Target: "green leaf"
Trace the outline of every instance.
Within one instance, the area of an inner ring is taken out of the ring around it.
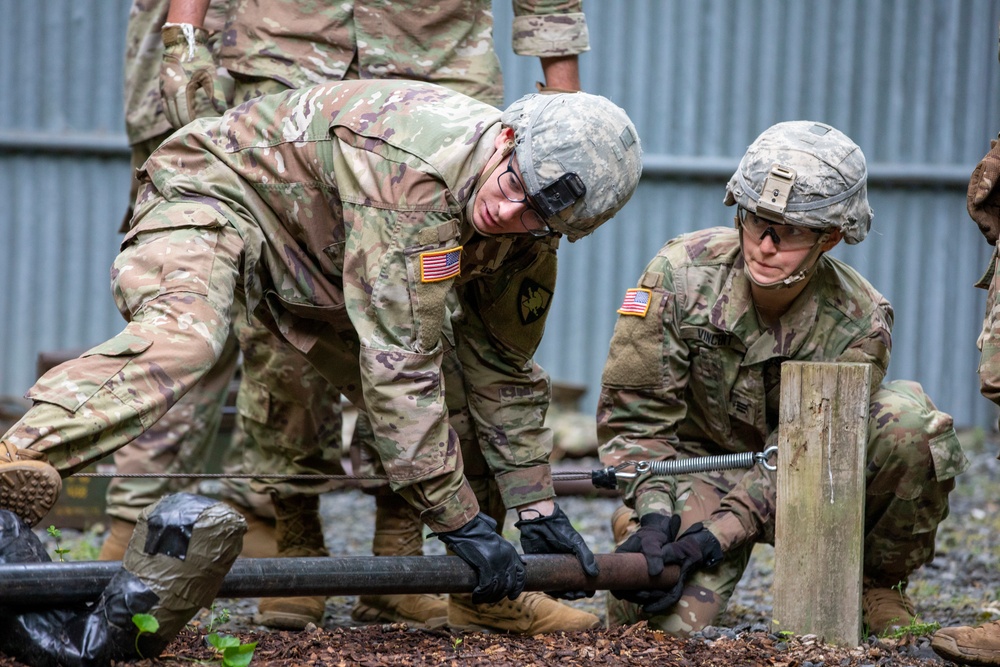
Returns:
[[[212,633],[207,636],[208,642],[214,647],[221,652],[225,649],[240,646],[240,642],[238,638],[228,635],[220,635],[217,633]]]
[[[154,633],[159,629],[159,625],[158,621],[153,615],[138,613],[132,616],[132,622],[141,632]]]
[[[257,642],[246,644],[242,644],[238,646],[226,648],[223,653],[223,665],[226,667],[247,667],[252,660],[254,652]]]

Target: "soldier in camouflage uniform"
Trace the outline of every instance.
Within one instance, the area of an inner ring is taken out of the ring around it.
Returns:
[[[385,6],[369,2],[323,2],[306,12],[298,1],[249,2],[244,0],[229,4],[224,39],[220,40],[216,61],[236,78],[235,102],[339,79],[404,78],[437,82],[496,106],[502,103],[502,79],[492,41],[492,15],[489,2],[395,3]],[[290,347],[275,339],[263,326],[237,312],[233,327],[245,360],[237,401],[237,425],[225,468],[237,473],[248,467],[261,467],[259,442],[281,443],[286,453],[283,461],[270,461],[287,473],[340,473],[340,395]],[[576,55],[588,49],[586,26],[579,0],[516,0],[514,46],[516,53],[540,56],[547,84],[559,88],[580,89]],[[199,48],[193,64],[184,60],[180,28],[168,28],[163,35],[168,47],[161,72],[161,86],[171,105],[173,126],[178,129],[194,117],[218,115],[222,110],[209,102],[218,95],[217,79],[208,75],[212,65],[209,51]],[[279,540],[321,530],[318,515],[318,495],[334,487],[330,482],[297,482],[273,485]],[[421,523],[407,504],[388,491],[377,493],[375,553],[410,555],[420,553]],[[439,596],[364,596],[354,614],[360,620],[427,622],[444,615],[448,608]],[[321,620],[326,603],[320,596],[263,599],[257,620],[268,626],[298,628]],[[191,423],[216,421],[228,382],[202,383],[184,402],[202,407],[199,413],[170,414],[158,430],[164,434],[181,433]],[[188,26],[200,39],[208,0],[172,0],[168,19],[172,25]],[[226,494],[235,504],[268,514],[271,508],[241,482],[228,479]],[[141,490],[150,483],[145,480],[119,480],[109,496],[110,505],[131,501],[130,492],[144,505],[152,501]],[[202,458],[208,442],[202,440],[200,450],[174,448],[173,467]],[[235,368],[235,354],[224,355],[208,377],[229,380]],[[303,551],[299,544],[284,544],[281,555],[321,555]],[[324,443],[310,458],[301,454],[309,440]],[[156,451],[170,450],[170,440],[155,439]]]
[[[976,344],[982,355],[978,370],[981,382],[981,393],[995,404],[1000,405],[1000,302],[998,298],[1000,279],[997,269],[1000,252],[995,248],[986,271],[975,287],[987,290],[986,310],[981,333]],[[967,196],[967,210],[990,245],[995,247],[1000,234],[1000,140],[993,139],[989,150],[974,170],[969,182]],[[1000,622],[994,621],[976,627],[962,626],[942,628],[933,634],[931,646],[942,657],[960,664],[970,664],[1000,666]]]
[[[749,148],[727,186],[726,205],[737,205],[736,228],[712,228],[671,239],[657,254],[623,302],[604,371],[598,413],[598,432],[602,462],[613,466],[635,460],[659,460],[763,450],[777,441],[780,366],[785,360],[870,363],[872,379],[866,477],[866,507],[863,611],[868,628],[877,633],[912,620],[915,610],[904,589],[910,572],[933,558],[936,527],[946,517],[953,478],[967,467],[949,415],[938,411],[916,382],[882,382],[890,357],[892,306],[857,272],[826,253],[842,239],[858,244],[869,230],[871,214],[866,195],[866,168],[863,153],[847,136],[824,124],[797,121],[777,124],[761,134]],[[685,635],[711,624],[725,608],[757,542],[773,542],[774,474],[757,466],[750,471],[719,471],[672,477],[643,475],[619,483],[625,504],[611,521],[620,552],[644,552],[652,575],[666,564],[681,564],[681,579],[672,591],[616,592],[609,605],[609,623],[635,622],[639,617],[672,634]]]
[[[640,146],[633,124],[622,110],[604,98],[583,93],[527,95],[502,112],[442,87],[418,82],[362,81],[333,83],[261,98],[226,112],[221,118],[195,121],[173,135],[148,160],[132,226],[112,270],[113,293],[128,323],[123,333],[43,375],[27,393],[35,404],[0,440],[0,504],[34,525],[56,501],[62,478],[125,444],[151,425],[215,363],[229,333],[233,303],[239,301],[371,417],[375,446],[394,490],[420,511],[421,520],[479,575],[472,604],[516,598],[525,584],[522,560],[481,509],[463,470],[458,439],[448,420],[441,372],[446,298],[453,293],[462,309],[454,323],[456,350],[483,452],[508,507],[519,510],[522,547],[526,553],[573,553],[591,576],[598,572],[592,553],[555,503],[549,464],[552,434],[542,427],[549,394],[547,375],[531,360],[544,327],[544,313],[519,313],[508,293],[553,292],[556,250],[561,235],[576,241],[613,216],[634,192],[641,170]],[[252,470],[263,479],[274,469]]]

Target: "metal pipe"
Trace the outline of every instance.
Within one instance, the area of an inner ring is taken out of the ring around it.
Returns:
[[[451,593],[471,592],[478,582],[471,567],[456,556],[369,557],[325,557],[237,559],[224,581],[217,597],[224,598],[381,594]],[[121,562],[74,562],[0,564],[0,607],[21,611],[49,608],[96,600],[114,575],[121,569]],[[575,557],[568,555],[526,555],[526,591],[577,590],[626,590],[668,588],[676,583],[679,572],[677,566],[667,566],[659,577],[649,577],[645,558],[640,554],[595,554],[601,574],[591,579],[585,575]]]

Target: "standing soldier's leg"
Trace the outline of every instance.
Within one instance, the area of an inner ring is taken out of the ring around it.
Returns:
[[[227,467],[229,471],[292,474],[344,474],[341,458],[342,416],[339,393],[290,345],[279,339],[255,319],[248,320],[245,310],[238,303],[233,311],[234,327],[244,356],[243,369],[237,400],[238,419]],[[320,516],[320,495],[334,488],[333,480],[311,481],[269,480],[265,478],[247,485],[230,482],[227,497],[242,497],[247,504],[253,504],[252,495],[269,498],[274,510],[277,552],[280,557],[307,557],[327,555]],[[323,596],[299,596],[286,598],[267,598],[261,601],[256,621],[269,627],[303,629],[310,623],[321,624],[327,599]]]
[[[878,634],[913,622],[915,608],[906,591],[909,575],[919,567],[933,559],[937,526],[948,516],[948,495],[955,485],[953,478],[968,467],[949,414],[938,411],[917,382],[895,381],[884,384],[873,394],[870,406],[866,477],[863,615],[869,631]]]
[[[419,512],[400,496],[393,492],[386,482],[366,486],[366,492],[374,496],[376,509],[372,551],[375,556],[414,556],[423,554],[424,528]],[[351,612],[352,619],[364,623],[404,622],[416,626],[436,625],[445,621],[447,614],[447,603],[444,596],[428,594],[383,594],[359,596]],[[359,411],[351,443],[354,474],[364,476],[384,476],[385,474],[374,448],[374,437],[367,412]]]
[[[982,394],[996,404],[1000,404],[1000,304],[997,297],[1000,278],[996,273],[998,251],[994,250],[987,270],[976,286],[988,290],[985,315],[977,346],[982,353],[978,369]],[[966,662],[984,665],[1000,665],[1000,621],[993,621],[976,627],[964,626],[948,627],[937,630],[932,639],[932,647],[940,656],[961,664]]]
[[[113,287],[118,308],[130,321],[121,334],[44,374],[28,393],[35,405],[0,440],[0,507],[14,511],[31,524],[41,519],[57,498],[58,490],[32,488],[33,482],[47,482],[45,475],[23,466],[45,460],[65,477],[126,444],[151,426],[203,376],[220,355],[229,327],[229,313],[238,281],[243,245],[238,232],[224,223],[170,229],[192,208],[164,205],[149,216],[152,224],[161,220],[165,231],[154,231],[134,237],[115,261]]]

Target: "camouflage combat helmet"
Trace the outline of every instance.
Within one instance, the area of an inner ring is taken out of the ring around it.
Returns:
[[[635,127],[624,111],[603,96],[580,93],[530,94],[516,101],[503,112],[500,122],[514,130],[516,156],[528,194],[550,228],[565,235],[571,242],[584,237],[615,215],[633,194],[641,174],[641,148]]]
[[[790,121],[776,124],[766,130],[751,144],[726,188],[725,205],[736,204],[762,218],[775,222],[819,229],[840,228],[847,243],[856,244],[864,239],[869,230],[873,213],[868,203],[866,181],[867,175],[865,158],[860,148],[848,137],[829,125],[808,121]]]

